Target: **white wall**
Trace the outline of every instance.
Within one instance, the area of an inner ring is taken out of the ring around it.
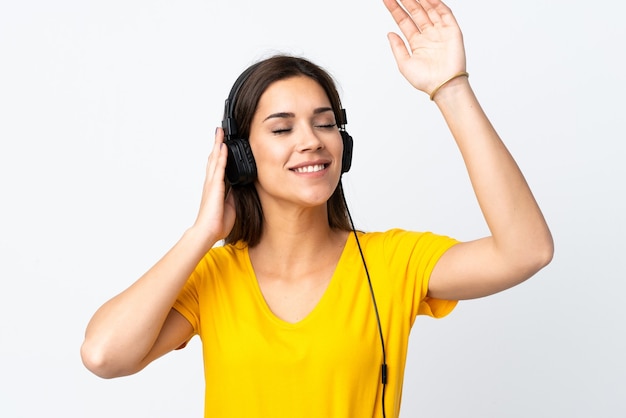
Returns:
[[[90,374],[81,364],[78,352],[86,322],[101,303],[130,284],[173,244],[195,217],[206,159],[230,84],[248,63],[277,50],[305,55],[330,70],[339,79],[355,145],[354,167],[344,178],[353,215],[361,229],[380,230],[392,227],[436,231],[467,240],[486,232],[458,153],[434,105],[422,94],[412,90],[396,69],[384,35],[395,27],[381,2],[323,0],[305,3],[283,0],[222,2],[108,1],[0,1],[0,417],[201,417],[203,384],[200,344],[196,337],[187,349],[168,355],[134,377],[105,381]],[[523,2],[449,1],[464,31],[472,84],[488,114],[525,173],[552,228],[556,244],[555,261],[527,283],[490,298],[462,303],[446,320],[418,319],[413,333],[404,390],[403,417],[623,417],[626,367],[625,319],[625,202],[624,67],[626,31],[618,6],[578,1]]]

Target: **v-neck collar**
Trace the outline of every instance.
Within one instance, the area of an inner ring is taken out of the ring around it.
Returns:
[[[247,276],[251,282],[251,286],[254,293],[254,298],[260,309],[269,321],[282,328],[295,329],[303,327],[308,323],[314,320],[320,310],[323,310],[328,303],[327,300],[332,298],[330,294],[336,291],[340,278],[338,273],[345,262],[346,257],[351,253],[351,249],[355,245],[353,233],[351,231],[348,235],[341,254],[330,280],[320,299],[310,312],[302,319],[296,322],[292,322],[279,318],[270,308],[262,292],[258,281],[250,258],[248,245],[244,250],[244,258],[248,272]]]

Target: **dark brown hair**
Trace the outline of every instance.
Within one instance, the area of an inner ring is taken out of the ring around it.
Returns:
[[[323,89],[328,97],[336,119],[339,123],[343,123],[343,116],[340,98],[333,79],[326,71],[317,65],[303,58],[285,55],[275,55],[256,64],[239,89],[234,105],[233,116],[237,124],[239,136],[243,138],[249,138],[250,126],[261,96],[272,83],[292,77],[299,76],[306,76],[317,82]],[[243,186],[233,187],[230,192],[234,197],[236,212],[236,219],[233,228],[225,239],[226,244],[243,241],[252,247],[259,243],[263,230],[263,213],[260,201],[254,183]],[[345,203],[343,199],[341,180],[327,203],[328,218],[329,226],[334,229],[350,231],[351,227]]]

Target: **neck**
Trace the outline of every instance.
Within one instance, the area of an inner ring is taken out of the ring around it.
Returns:
[[[328,216],[325,204],[323,207],[309,208],[301,208],[289,211],[264,210],[264,223],[263,234],[259,244],[271,248],[279,249],[282,251],[304,251],[308,248],[314,249],[327,243],[329,238],[333,236],[334,232],[330,227],[328,223]]]
[[[263,260],[270,261],[272,268],[280,270],[288,270],[298,265],[309,265],[313,263],[320,263],[320,259],[329,251],[343,248],[347,237],[347,232],[331,229],[328,223],[328,216],[325,204],[323,207],[300,209],[289,211],[268,210],[264,206],[264,223],[263,234],[259,243],[255,247],[250,249],[251,257],[258,261]]]

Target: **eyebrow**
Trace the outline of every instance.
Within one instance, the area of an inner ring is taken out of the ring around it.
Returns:
[[[278,112],[269,115],[262,121],[264,122],[270,119],[275,118],[291,118],[295,117],[295,114],[291,112]],[[313,114],[316,115],[330,111],[333,112],[333,109],[330,107],[322,107],[314,109]]]

